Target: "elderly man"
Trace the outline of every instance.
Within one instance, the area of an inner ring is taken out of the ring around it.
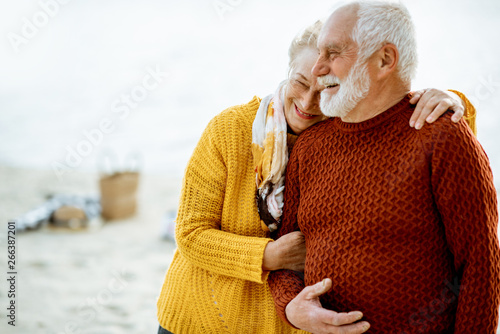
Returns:
[[[325,24],[319,38],[320,55],[312,71],[326,87],[322,94],[321,106],[324,113],[332,118],[303,133],[295,145],[287,170],[284,216],[279,236],[300,229],[306,237],[307,256],[304,278],[292,271],[272,272],[269,282],[279,315],[293,326],[315,333],[359,333],[370,329],[370,333],[494,333],[497,325],[500,291],[497,199],[488,158],[465,122],[452,123],[449,115],[419,131],[406,126],[413,110],[409,94],[417,59],[413,22],[402,4],[379,3],[353,3],[336,10]]]

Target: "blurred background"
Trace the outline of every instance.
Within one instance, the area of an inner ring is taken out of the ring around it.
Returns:
[[[17,235],[18,278],[17,327],[6,326],[5,313],[7,282],[0,279],[0,332],[10,333],[154,333],[157,327],[155,301],[176,245],[168,237],[171,212],[175,210],[184,168],[201,133],[211,118],[229,106],[245,103],[255,95],[262,97],[272,93],[287,73],[288,45],[297,32],[317,20],[328,16],[337,1],[251,0],[135,0],[63,0],[15,1],[0,0],[0,217],[3,227],[9,219],[31,219],[25,215],[38,207],[37,215],[42,215],[50,195],[61,194],[84,197],[91,202],[99,193],[99,179],[102,172],[129,171],[139,174],[138,182],[130,179],[131,196],[137,203],[137,210],[130,217],[118,218],[108,224],[98,217],[83,227],[74,222],[68,225],[62,212],[60,227],[44,226]],[[419,70],[412,89],[428,88],[456,89],[465,93],[477,108],[478,137],[490,159],[498,190],[500,186],[500,65],[500,2],[493,0],[440,0],[405,1],[416,23],[419,52]],[[1,228],[0,246],[5,250],[7,228]],[[0,269],[6,273],[6,261],[1,260]]]

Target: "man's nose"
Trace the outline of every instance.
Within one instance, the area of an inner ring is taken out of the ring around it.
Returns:
[[[311,71],[314,76],[318,77],[326,75],[329,73],[329,69],[325,60],[320,56],[317,60]]]

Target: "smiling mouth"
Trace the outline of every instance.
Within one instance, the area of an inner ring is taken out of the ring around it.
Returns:
[[[338,84],[331,84],[324,86],[327,88],[325,89],[334,88],[340,85]]]
[[[295,109],[297,114],[302,118],[308,119],[312,119],[319,116],[320,115],[315,115],[306,113],[302,111],[294,104]]]

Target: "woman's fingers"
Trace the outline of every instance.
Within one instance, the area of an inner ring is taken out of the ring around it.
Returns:
[[[415,92],[413,98],[409,102],[413,104],[417,104],[413,113],[410,119],[410,125],[411,127],[415,127],[424,107],[426,104],[429,97],[426,93],[426,90],[422,90]]]
[[[455,93],[443,91],[436,89],[425,89],[414,93],[414,95],[410,101],[410,103],[417,104],[413,113],[410,119],[410,126],[418,130],[422,128],[426,122],[431,123],[435,121],[440,117],[448,110],[453,110],[455,114],[451,117],[453,122],[458,122],[463,116],[465,111],[463,101]]]
[[[412,98],[410,99],[410,103],[412,104],[416,104],[420,98],[423,94],[425,90],[421,90],[413,92],[412,93]]]
[[[430,107],[422,112],[421,116],[418,121],[422,124],[425,122],[432,123],[445,113],[449,109],[452,104],[450,100],[448,99],[444,99],[437,103],[438,104],[431,107]]]

